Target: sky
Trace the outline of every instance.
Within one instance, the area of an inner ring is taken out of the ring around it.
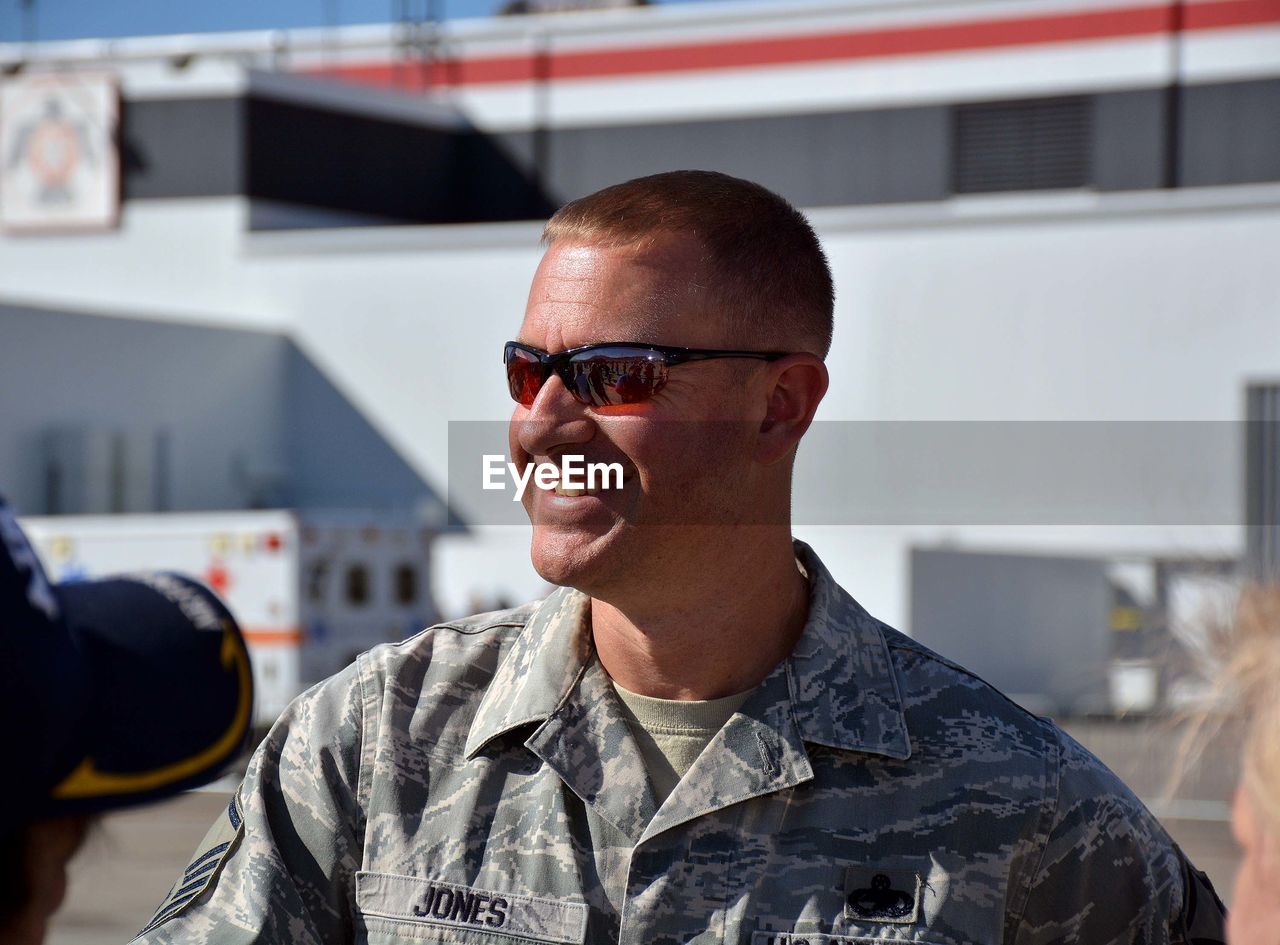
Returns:
[[[433,5],[449,18],[491,15],[503,0],[403,0],[0,0],[0,42],[23,41],[28,24],[34,26],[35,39],[42,40],[294,27],[383,22],[397,18],[397,11],[406,7],[421,12]],[[713,2],[717,0],[660,0],[665,3]],[[34,23],[27,20],[29,3]]]

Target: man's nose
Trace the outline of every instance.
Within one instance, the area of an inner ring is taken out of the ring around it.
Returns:
[[[515,415],[511,420],[516,440],[523,451],[531,456],[551,456],[567,447],[589,441],[595,433],[595,425],[583,405],[572,396],[558,375],[553,372],[539,391],[532,405],[523,412],[523,416]]]

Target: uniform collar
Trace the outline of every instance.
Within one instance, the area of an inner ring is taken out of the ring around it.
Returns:
[[[794,541],[797,559],[807,574],[810,587],[809,614],[802,634],[789,659],[794,710],[801,733],[806,742],[903,759],[910,757],[911,749],[898,683],[882,624],[866,612],[833,578],[807,543]]]
[[[773,672],[786,672],[792,712],[800,736],[805,742],[904,759],[910,756],[911,748],[897,682],[882,626],[839,586],[809,546],[795,540],[796,557],[808,576],[810,589],[809,616],[791,656]],[[570,588],[560,588],[539,603],[488,687],[469,733],[465,753],[469,760],[500,735],[526,725],[547,722],[575,692],[585,671],[597,663],[589,631],[590,597]]]
[[[472,724],[465,751],[468,760],[479,754],[488,743],[507,732],[536,725],[523,744],[561,777],[565,785],[596,813],[636,843],[658,809],[656,800],[643,766],[637,763],[641,755],[610,679],[595,655],[590,633],[589,596],[563,587],[539,604],[491,681]]]
[[[570,695],[587,664],[596,660],[590,633],[590,597],[568,587],[561,587],[537,604],[528,621],[499,667],[482,700],[470,729],[464,754],[469,761],[492,740],[507,732],[529,724],[545,722]]]

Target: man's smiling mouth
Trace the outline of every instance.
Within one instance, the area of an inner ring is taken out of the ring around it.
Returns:
[[[556,484],[553,488],[540,490],[563,498],[594,497],[599,497],[609,492],[617,492],[624,488],[632,477],[624,474],[620,485],[610,485],[606,488],[598,482],[589,487],[573,487],[567,486],[562,482]]]

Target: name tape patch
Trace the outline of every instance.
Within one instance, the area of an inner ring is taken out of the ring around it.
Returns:
[[[407,922],[422,923],[457,929],[495,933],[569,945],[581,945],[585,939],[588,911],[585,903],[569,902],[488,890],[418,877],[362,871],[356,874],[356,898],[359,909],[367,915]]]

